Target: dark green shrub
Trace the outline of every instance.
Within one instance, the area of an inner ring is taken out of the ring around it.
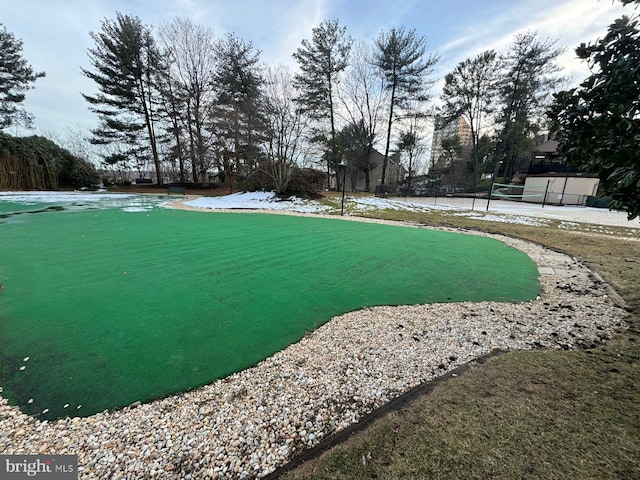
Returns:
[[[312,197],[326,187],[326,173],[312,168],[299,168],[297,167],[293,169],[291,179],[287,188],[287,193],[304,197]]]
[[[41,136],[15,137],[0,132],[0,189],[29,190],[57,189],[61,187],[79,188],[96,186],[99,182],[99,176],[94,166],[90,163],[73,155],[50,140]]]

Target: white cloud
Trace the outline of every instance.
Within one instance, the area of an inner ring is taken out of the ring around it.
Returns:
[[[587,67],[575,55],[575,49],[580,43],[593,41],[605,33],[608,26],[613,20],[630,11],[630,7],[624,8],[620,3],[601,0],[566,0],[561,2],[554,0],[529,0],[522,2],[515,2],[498,14],[465,29],[465,34],[449,41],[440,47],[443,56],[441,68],[447,72],[452,70],[458,62],[489,49],[504,52],[509,48],[515,35],[529,30],[537,32],[540,37],[558,38],[558,46],[563,46],[568,49],[559,59],[559,63],[567,70],[567,74],[573,74],[581,79],[588,75]]]
[[[138,16],[145,24],[157,27],[180,16],[212,29],[217,37],[232,31],[262,52],[261,59],[272,66],[281,63],[296,68],[292,55],[303,39],[311,37],[312,29],[325,19],[338,19],[356,39],[371,43],[381,31],[396,26],[405,26],[426,37],[428,50],[443,56],[433,76],[440,80],[459,62],[491,47],[504,52],[509,46],[515,33],[527,29],[536,30],[542,36],[559,37],[560,43],[569,49],[560,60],[580,80],[586,76],[586,66],[575,58],[574,49],[581,42],[594,40],[605,32],[608,25],[621,14],[634,12],[631,7],[623,8],[619,2],[611,0],[487,0],[481,3],[474,0],[460,0],[453,5],[415,0],[381,1],[343,0],[69,0],[62,2],[47,0],[30,0],[26,2],[3,2],[1,22],[24,43],[24,55],[36,71],[44,70],[48,76],[35,82],[35,89],[28,92],[25,107],[36,116],[36,131],[63,130],[71,125],[94,126],[98,122],[79,93],[94,93],[94,84],[80,73],[80,67],[90,68],[86,50],[94,44],[88,32],[100,30],[100,21],[105,18],[114,18],[117,11]]]

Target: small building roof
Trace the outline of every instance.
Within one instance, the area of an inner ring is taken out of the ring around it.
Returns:
[[[532,174],[527,175],[527,177],[532,177],[536,178],[545,177],[558,177],[581,178],[599,178],[598,175],[592,174],[586,174],[579,172],[546,172],[548,173]]]

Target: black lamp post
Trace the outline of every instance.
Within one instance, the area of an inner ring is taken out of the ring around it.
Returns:
[[[341,216],[345,215],[344,214],[344,207],[345,191],[346,179],[347,165],[346,161],[344,157],[342,157],[341,162],[337,165],[343,169],[342,193],[341,210]]]

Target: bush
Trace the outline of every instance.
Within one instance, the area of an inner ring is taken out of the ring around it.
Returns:
[[[265,172],[261,170],[257,170],[248,177],[246,178],[236,178],[236,189],[243,191],[269,191],[274,190],[274,183],[272,178]]]
[[[94,166],[88,162],[72,155],[67,160],[67,161],[59,175],[59,184],[62,186],[66,186],[76,188],[89,187],[96,187],[99,183],[99,176]]]
[[[287,193],[303,197],[312,197],[325,188],[326,180],[326,175],[324,172],[310,168],[301,168],[295,167],[292,172],[292,176],[287,188]]]
[[[39,136],[21,137],[14,137],[0,132],[0,188],[28,190],[57,189],[61,187],[69,187],[76,188],[96,186],[99,182],[99,176],[94,166],[88,162],[77,157],[48,139]]]
[[[291,173],[291,178],[287,185],[284,196],[293,195],[304,197],[312,197],[325,187],[325,173],[314,169],[294,167]],[[267,173],[261,170],[257,170],[250,176],[246,178],[237,178],[235,186],[237,190],[244,191],[271,191],[275,190],[275,184],[273,178]]]

